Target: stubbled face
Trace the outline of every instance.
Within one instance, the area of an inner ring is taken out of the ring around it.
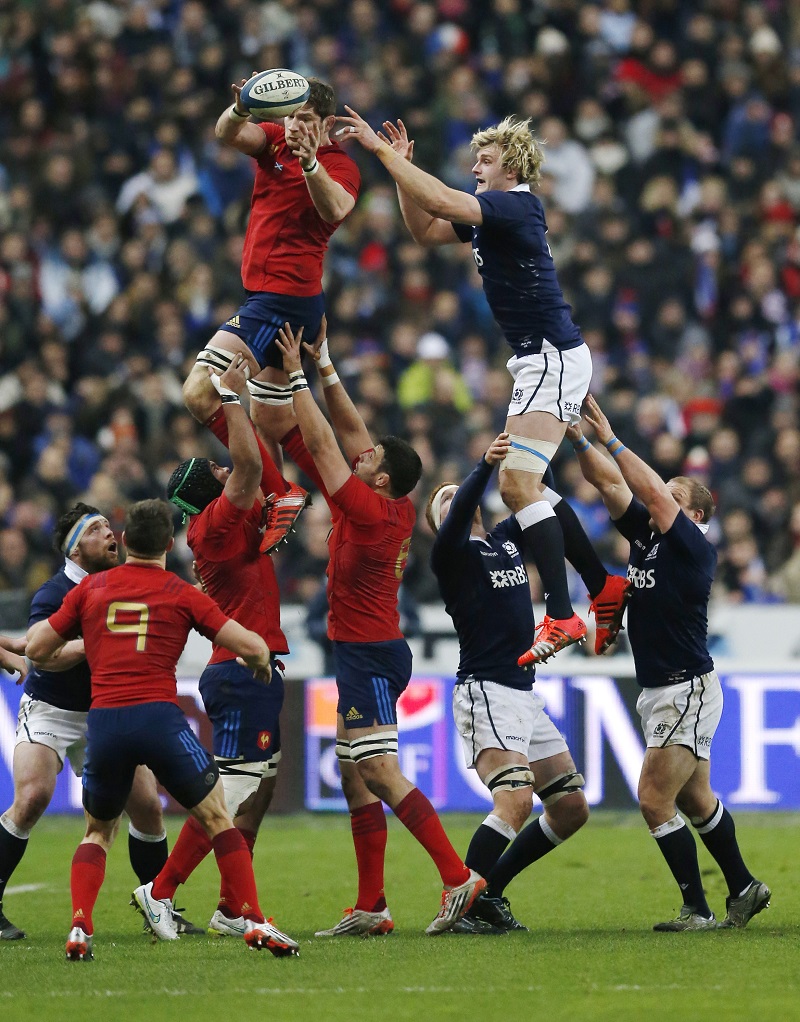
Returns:
[[[92,523],[83,536],[72,559],[77,564],[90,574],[108,569],[118,564],[118,548],[116,539],[107,519],[103,518]]]
[[[362,454],[359,458],[353,470],[354,474],[372,488],[374,489],[376,477],[380,474],[384,456],[384,450],[382,445],[378,444],[375,448]]]
[[[471,170],[476,179],[476,194],[491,190],[509,190],[517,184],[516,177],[510,176],[508,170],[501,165],[501,152],[498,146],[494,145],[478,150],[476,162]]]
[[[313,125],[319,130],[321,142],[327,141],[327,130],[325,122],[307,102],[303,107],[283,119],[286,138],[288,143],[300,141],[304,136],[304,130],[306,131]]]
[[[209,469],[216,480],[224,486],[231,473],[231,469],[227,467],[221,466],[212,461],[209,461]]]

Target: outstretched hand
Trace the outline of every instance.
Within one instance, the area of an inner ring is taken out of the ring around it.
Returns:
[[[302,346],[303,326],[295,336],[290,324],[286,322],[283,327],[279,329],[275,342],[283,357],[283,367],[286,374],[302,369]]]
[[[345,106],[349,116],[337,116],[336,121],[343,125],[335,133],[336,140],[340,142],[353,139],[357,141],[369,152],[376,152],[382,145],[386,144],[361,116],[349,106]]]
[[[412,162],[414,146],[414,140],[409,140],[406,128],[402,121],[399,118],[396,125],[389,121],[383,122],[383,126],[384,132],[378,131],[377,135],[381,141],[388,145],[400,156]]]
[[[583,416],[589,424],[593,427],[598,439],[601,443],[606,444],[614,435],[613,431],[607,418],[594,397],[589,394],[584,401],[582,410]]]
[[[511,448],[511,441],[508,432],[502,432],[490,445],[484,456],[486,463],[492,466],[499,464],[505,459]]]
[[[303,342],[302,347],[315,361],[320,361],[322,347],[327,344],[327,316],[323,314],[320,322],[320,326],[316,337],[313,343]]]

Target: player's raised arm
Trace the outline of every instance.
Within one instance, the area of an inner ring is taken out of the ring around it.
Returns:
[[[209,376],[220,397],[228,429],[228,446],[233,464],[233,468],[225,483],[223,492],[234,506],[245,509],[251,508],[260,488],[262,472],[262,461],[256,438],[248,416],[241,404],[240,398],[247,385],[247,362],[240,352],[235,355],[227,369],[219,375],[209,367]]]
[[[250,113],[240,100],[241,91],[247,79],[243,79],[239,85],[233,84],[231,86],[235,101],[232,106],[228,106],[219,117],[215,127],[216,138],[225,144],[237,149],[246,155],[255,157],[265,149],[267,142],[264,131],[250,120]]]
[[[287,147],[298,158],[309,194],[319,215],[326,223],[335,224],[343,220],[354,208],[355,196],[329,174],[317,157],[317,152],[321,145],[329,144],[331,131],[337,119],[332,115],[320,119],[305,107],[285,119]]]
[[[335,493],[344,485],[352,474],[350,466],[342,454],[332,428],[317,405],[309,388],[301,363],[302,327],[296,336],[287,322],[278,333],[276,343],[283,355],[283,367],[288,376],[292,390],[293,407],[306,447],[312,456],[328,493]]]
[[[336,135],[341,140],[351,138],[359,142],[367,151],[375,154],[384,165],[397,184],[413,203],[432,217],[454,223],[480,225],[484,222],[481,208],[475,196],[449,187],[432,175],[423,171],[401,156],[395,148],[373,131],[364,119],[351,108],[345,105],[349,116],[336,118],[346,128]]]

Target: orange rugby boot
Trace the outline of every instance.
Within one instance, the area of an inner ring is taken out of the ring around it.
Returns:
[[[308,492],[297,484],[292,483],[288,491],[281,496],[273,494],[268,497],[265,506],[265,527],[260,546],[260,552],[269,555],[282,543],[287,540],[289,534],[294,530],[297,519],[304,509],[311,504],[311,498]]]
[[[583,642],[588,631],[585,624],[576,613],[570,619],[558,620],[545,616],[541,623],[537,626],[533,644],[517,661],[518,665],[523,667],[538,663],[544,662],[561,650],[573,644]]]
[[[624,612],[632,591],[632,582],[623,576],[609,574],[602,589],[590,604],[589,612],[594,614],[596,622],[595,653],[600,655],[606,652],[615,643],[622,626]]]

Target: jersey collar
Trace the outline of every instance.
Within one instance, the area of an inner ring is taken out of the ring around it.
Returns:
[[[80,582],[82,578],[86,576],[89,573],[70,559],[65,560],[64,571],[67,577],[72,581],[76,583]]]
[[[527,183],[520,183],[508,191],[513,192],[518,192],[522,191],[526,192],[530,192],[530,185]]]

